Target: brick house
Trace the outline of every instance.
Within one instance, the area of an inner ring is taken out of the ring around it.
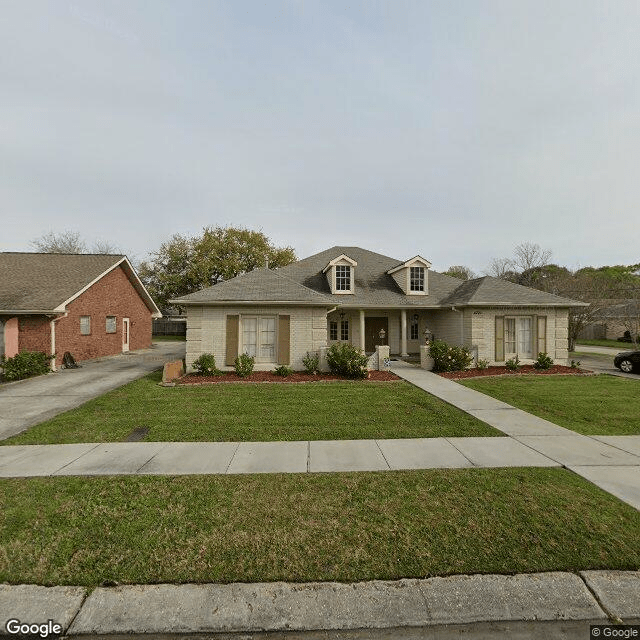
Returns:
[[[0,355],[11,357],[21,351],[40,351],[56,355],[52,367],[60,366],[64,352],[70,352],[76,360],[85,360],[151,346],[152,318],[162,316],[127,257],[120,255],[15,253],[0,253]]]
[[[418,354],[426,336],[469,347],[476,358],[499,364],[517,355],[523,362],[532,362],[540,351],[547,352],[556,362],[565,363],[568,357],[568,310],[582,303],[487,276],[465,282],[431,270],[430,262],[421,256],[399,260],[357,247],[337,246],[276,270],[258,269],[170,302],[187,310],[187,368],[203,353],[213,353],[220,368],[229,368],[238,354],[244,352],[256,357],[256,370],[269,369],[279,364],[291,365],[295,369],[303,369],[302,359],[307,351],[319,352],[337,341],[350,342],[366,353],[372,353],[379,344],[389,346],[391,354],[401,357]]]

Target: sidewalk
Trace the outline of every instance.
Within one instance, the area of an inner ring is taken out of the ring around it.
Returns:
[[[298,583],[139,585],[97,588],[90,593],[83,587],[44,587],[32,585],[0,585],[0,610],[5,616],[25,622],[55,621],[68,636],[79,638],[121,634],[174,634],[178,637],[201,633],[301,632],[319,630],[370,630],[418,628],[476,623],[531,621],[583,621],[574,637],[588,637],[589,623],[605,624],[611,621],[633,622],[640,618],[640,571],[585,571],[578,574],[563,572],[512,575],[472,575],[355,583]]]

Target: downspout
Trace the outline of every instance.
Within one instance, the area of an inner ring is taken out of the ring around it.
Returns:
[[[65,310],[64,314],[54,318],[50,319],[51,341],[51,355],[55,356],[51,359],[50,367],[53,372],[57,371],[56,360],[55,355],[56,353],[56,342],[55,323],[59,320],[68,316],[68,312]]]

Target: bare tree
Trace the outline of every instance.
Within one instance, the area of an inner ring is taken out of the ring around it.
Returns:
[[[94,243],[91,251],[88,250],[87,243],[83,240],[78,232],[70,231],[65,231],[60,233],[49,232],[32,241],[31,245],[35,248],[36,252],[43,253],[55,253],[78,254],[92,253],[99,254],[122,254],[116,245],[104,240],[99,240]]]
[[[86,243],[81,238],[79,232],[67,231],[60,233],[49,232],[36,239],[31,242],[37,252],[42,253],[59,253],[78,254],[87,253]]]
[[[453,265],[448,268],[443,274],[457,278],[463,280],[469,280],[475,278],[476,274],[468,267],[463,265]]]
[[[494,258],[490,263],[485,274],[502,279],[512,279],[505,276],[512,274],[514,269],[514,265],[512,260],[508,258]]]
[[[552,255],[552,251],[548,249],[544,250],[537,244],[529,242],[525,242],[515,247],[514,252],[513,264],[516,270],[523,272],[528,271],[532,269],[544,267],[548,264]]]

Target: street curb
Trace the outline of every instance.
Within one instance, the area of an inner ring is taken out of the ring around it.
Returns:
[[[605,603],[608,611],[624,620],[640,618],[640,602],[637,595],[629,596],[628,586],[640,584],[640,572],[608,571],[589,571],[579,575],[566,572],[508,575],[471,575],[354,583],[292,583],[149,585],[135,585],[96,588],[85,600],[86,590],[80,587],[43,587],[31,585],[0,585],[0,609],[3,619],[0,635],[6,635],[4,624],[10,616],[29,623],[41,623],[51,619],[62,624],[68,637],[138,634],[178,634],[324,631],[425,627],[477,623],[536,621],[609,621],[609,616],[600,603]]]

